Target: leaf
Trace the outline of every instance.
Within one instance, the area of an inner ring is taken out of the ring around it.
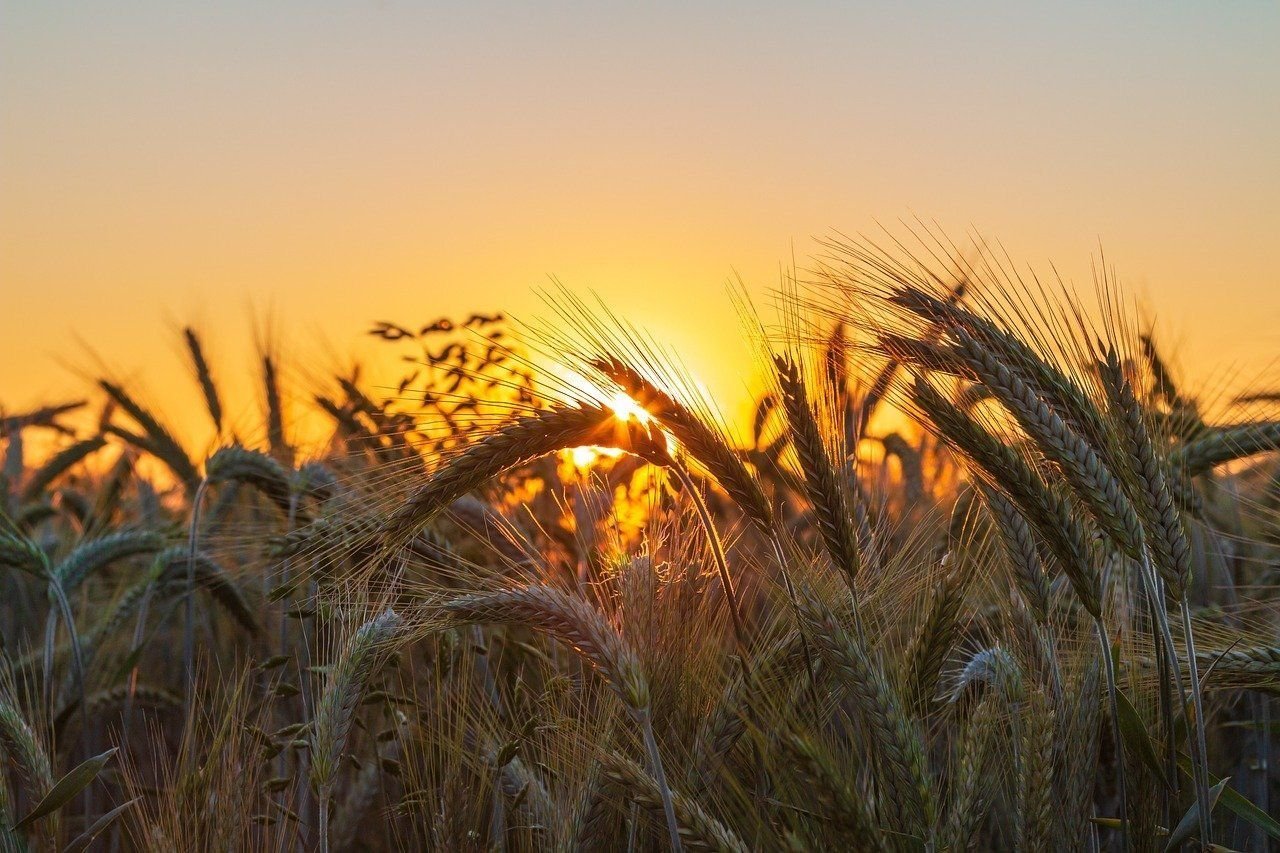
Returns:
[[[86,831],[77,837],[64,848],[62,853],[80,853],[88,848],[91,842],[104,830],[125,810],[141,799],[140,797],[124,803],[99,817]]]
[[[1145,725],[1137,711],[1123,692],[1117,690],[1116,694],[1120,731],[1127,745],[1157,777],[1162,780],[1167,788],[1172,789],[1172,785],[1165,773]]]
[[[1263,830],[1273,838],[1280,839],[1280,823],[1242,794],[1230,787],[1226,787],[1222,793],[1222,804],[1239,817]]]
[[[60,779],[27,816],[14,825],[13,829],[22,829],[59,808],[73,798],[94,780],[110,758],[117,752],[118,748],[114,748],[83,762]]]
[[[1199,803],[1193,803],[1171,833],[1164,851],[1176,850],[1197,831],[1199,820]],[[1229,777],[1220,781],[1209,790],[1210,813],[1216,805],[1221,794],[1226,787]]]
[[[1280,821],[1269,815],[1245,796],[1231,787],[1226,787],[1222,793],[1222,805],[1242,819],[1262,829],[1273,838],[1280,839]],[[1184,753],[1180,753],[1179,760],[1180,767],[1188,776],[1192,778],[1190,758]],[[1210,780],[1217,778],[1210,774]]]

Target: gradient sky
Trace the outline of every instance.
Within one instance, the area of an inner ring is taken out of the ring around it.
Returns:
[[[198,322],[225,378],[247,369],[252,315],[271,314],[298,373],[317,374],[356,350],[369,320],[415,323],[482,309],[540,313],[534,290],[555,276],[575,290],[598,290],[615,308],[667,337],[699,374],[733,401],[743,395],[743,353],[725,284],[737,274],[759,295],[777,284],[780,265],[813,252],[812,237],[920,216],[959,234],[971,228],[1002,241],[1015,258],[1057,267],[1084,285],[1099,243],[1125,283],[1155,312],[1186,373],[1205,383],[1233,364],[1256,376],[1280,350],[1280,3],[758,3],[536,4],[299,3],[5,2],[0,16],[0,402],[10,409],[68,395],[84,384],[68,367],[94,369],[81,338],[181,422],[196,399],[179,361],[175,323]]]

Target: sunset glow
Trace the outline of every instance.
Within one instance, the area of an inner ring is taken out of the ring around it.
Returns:
[[[286,367],[298,398],[308,399],[310,374],[357,357],[370,377],[399,378],[362,333],[377,318],[413,324],[500,308],[525,317],[546,313],[535,290],[554,278],[577,292],[597,291],[610,307],[667,342],[741,424],[759,380],[726,288],[739,279],[764,311],[783,265],[820,252],[814,236],[867,233],[915,216],[1001,241],[1014,259],[1056,269],[1085,289],[1099,248],[1179,352],[1178,366],[1200,385],[1233,381],[1232,364],[1268,362],[1280,346],[1280,294],[1274,236],[1280,220],[1280,112],[1267,108],[1280,88],[1280,7],[1268,3],[1081,7],[1053,4],[814,4],[699,6],[513,8],[406,4],[120,4],[8,3],[0,30],[3,157],[0,161],[0,363],[23,367],[5,372],[0,403],[10,410],[35,404],[101,360],[130,378],[189,436],[203,431],[172,326],[189,322],[205,329],[222,380],[252,400],[250,329],[269,317],[285,355],[320,368]]]
[[[597,446],[579,446],[568,451],[571,460],[576,468],[585,470],[591,467],[600,459],[614,459],[622,456],[624,452],[616,448]]]
[[[652,420],[652,416],[646,409],[625,393],[619,391],[610,400],[609,404],[618,419],[624,422],[634,420],[641,424],[647,424]]]

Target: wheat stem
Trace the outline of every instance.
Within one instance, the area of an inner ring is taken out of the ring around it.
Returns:
[[[1133,841],[1127,828],[1129,809],[1127,774],[1125,765],[1124,742],[1120,722],[1116,667],[1105,625],[1099,617],[1094,622],[1098,641],[1102,651],[1109,700],[1112,734],[1115,743],[1116,755],[1117,782],[1120,795],[1120,811],[1123,823],[1120,830],[1123,834],[1125,850],[1131,850]]]
[[[196,490],[192,504],[188,540],[186,584],[184,609],[185,613],[183,641],[184,705],[184,717],[190,713],[193,696],[194,676],[194,642],[196,555],[198,543],[198,529],[201,509],[208,484],[207,478],[202,478]]]
[[[732,622],[736,643],[744,660],[748,653],[749,645],[741,609],[729,570],[725,553],[713,519],[707,506],[686,468],[678,459],[672,458],[669,466],[676,474],[694,506],[707,539],[725,595]]]
[[[683,850],[671,792],[667,782],[663,765],[653,730],[650,711],[647,707],[634,712],[641,727],[644,742],[650,766],[650,770],[658,786],[660,794],[672,851],[679,853]]]
[[[1204,710],[1189,604],[1184,593],[1180,603],[1189,678],[1189,686],[1195,714],[1194,740],[1195,748],[1195,779],[1199,809],[1201,845],[1212,844],[1212,804],[1209,793],[1209,775]]]

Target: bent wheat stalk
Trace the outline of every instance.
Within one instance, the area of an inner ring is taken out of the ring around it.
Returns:
[[[578,407],[564,407],[545,410],[521,417],[487,435],[464,450],[430,475],[377,529],[375,537],[380,546],[389,550],[407,542],[437,515],[456,500],[506,470],[538,457],[563,449],[587,445],[620,446],[618,436],[605,427],[616,419],[612,411],[599,405],[585,404]]]
[[[678,820],[652,726],[649,688],[636,653],[596,609],[583,600],[543,585],[529,586],[495,593],[463,596],[445,602],[441,608],[459,621],[519,624],[548,635],[569,647],[605,678],[606,682],[629,710],[640,727],[654,780],[660,794],[672,848],[677,851],[682,849]]]
[[[691,456],[707,469],[751,522],[765,533],[773,529],[775,522],[773,509],[760,486],[745,464],[724,438],[684,405],[645,378],[637,371],[611,357],[592,360],[591,365],[616,384],[670,431]]]
[[[1191,551],[1182,520],[1169,488],[1164,465],[1157,455],[1133,388],[1123,371],[1114,349],[1108,349],[1100,371],[1127,453],[1133,503],[1138,509],[1143,527],[1142,576],[1147,587],[1149,604],[1161,633],[1157,642],[1166,649],[1169,667],[1177,682],[1179,696],[1185,706],[1186,695],[1166,611],[1163,585],[1179,603],[1183,624],[1189,682],[1196,719],[1191,745],[1195,766],[1194,774],[1201,838],[1207,843],[1212,837],[1212,809],[1210,805],[1207,743],[1201,687],[1191,623],[1187,587],[1191,572]],[[1162,680],[1162,690],[1168,681]]]
[[[724,853],[745,853],[749,848],[727,828],[704,810],[695,800],[669,790],[662,779],[652,777],[639,766],[620,755],[611,753],[604,756],[604,774],[608,780],[627,789],[641,806],[655,811],[660,808],[675,820],[672,829],[671,843],[673,850],[680,851],[687,844],[690,850]]]
[[[317,704],[312,728],[310,780],[319,801],[320,850],[325,853],[329,850],[329,805],[336,776],[356,710],[379,657],[380,650],[395,634],[401,623],[401,617],[389,609],[360,626],[344,646],[330,674],[325,691]]]
[[[916,836],[933,826],[934,811],[932,789],[920,736],[910,721],[907,710],[880,667],[858,641],[846,631],[827,607],[806,590],[800,597],[801,618],[810,628],[824,660],[843,677],[842,686],[857,698],[856,706],[870,732],[869,746],[873,749],[884,786],[878,798],[888,812],[894,828],[907,836]]]

